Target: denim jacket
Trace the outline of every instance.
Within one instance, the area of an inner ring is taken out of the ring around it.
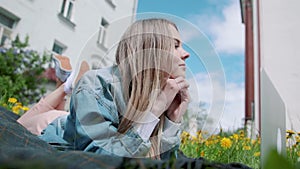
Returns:
[[[118,126],[122,118],[122,114],[120,113],[127,109],[123,98],[120,74],[117,66],[112,66],[112,67],[101,69],[88,71],[80,80],[73,90],[70,105],[70,113],[67,118],[65,126],[65,130],[62,137],[72,146],[74,150],[79,150],[93,152],[108,155],[114,155],[126,157],[145,157],[151,146],[151,142],[149,140],[143,140],[134,128],[129,129],[125,134],[119,134],[117,131]],[[166,117],[165,124],[168,123],[167,127],[163,129],[161,144],[161,152],[171,152],[170,150],[177,149],[180,143],[180,132],[179,127],[173,127],[170,122]],[[166,132],[173,130],[172,136],[166,134]]]

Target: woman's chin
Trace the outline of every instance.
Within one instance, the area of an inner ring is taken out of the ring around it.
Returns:
[[[185,78],[186,77],[185,73],[181,73],[180,75],[179,73],[177,74],[171,75],[171,77],[175,79],[176,78],[181,77]]]

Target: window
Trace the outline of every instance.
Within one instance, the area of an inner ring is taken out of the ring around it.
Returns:
[[[74,1],[76,0],[63,0],[63,1],[60,13],[61,13],[62,16],[71,21],[72,19],[74,5]]]
[[[13,33],[13,29],[14,29],[17,23],[17,22],[21,19],[12,13],[1,7],[0,8],[0,46],[3,46],[7,40],[11,40],[11,34]]]
[[[2,26],[1,25],[0,23],[0,46],[1,46],[5,45],[6,41],[12,40],[11,39],[12,30],[6,28]]]
[[[106,32],[108,30],[106,30],[109,24],[106,20],[102,18],[101,21],[99,29],[98,40],[97,38],[97,43],[102,45],[105,46]]]
[[[9,17],[4,15],[5,14],[0,13],[0,23],[5,26],[7,26],[7,27],[12,29],[14,27],[15,21],[15,20]]]
[[[116,6],[115,0],[106,0],[107,3],[113,8],[117,7]]]
[[[67,46],[65,45],[64,45],[56,40],[55,40],[52,48],[53,49],[51,50],[57,54],[61,54],[66,50]]]

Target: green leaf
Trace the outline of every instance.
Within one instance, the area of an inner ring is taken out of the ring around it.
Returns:
[[[286,158],[281,155],[278,154],[276,150],[272,150],[272,152],[271,150],[267,157],[266,162],[263,168],[266,169],[295,169],[292,164],[290,164]]]

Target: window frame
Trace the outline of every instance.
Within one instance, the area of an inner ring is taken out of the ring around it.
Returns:
[[[59,13],[58,14],[59,17],[63,20],[69,24],[73,27],[75,27],[76,26],[74,22],[75,5],[75,0],[62,0],[62,2]]]
[[[19,17],[15,15],[11,12],[5,9],[0,6],[0,15],[2,19],[0,19],[0,46],[1,46],[5,45],[6,41],[6,40],[10,41],[12,37],[13,31],[18,23],[20,19]],[[8,23],[5,23],[5,20],[12,23],[6,24]],[[3,20],[4,22],[2,22]]]
[[[109,26],[109,22],[105,19],[102,16],[99,28],[98,36],[97,40],[97,44],[99,44],[103,46],[104,48],[105,46],[106,41],[107,37],[106,39],[107,35],[107,27]]]
[[[60,42],[56,40],[54,40],[51,51],[52,52],[56,54],[60,54],[60,55],[64,53],[66,51],[67,47],[67,46]],[[54,50],[55,46],[59,47],[60,49],[61,47],[61,52],[58,52]]]
[[[116,4],[115,0],[106,0],[106,1],[114,10],[116,8]]]

